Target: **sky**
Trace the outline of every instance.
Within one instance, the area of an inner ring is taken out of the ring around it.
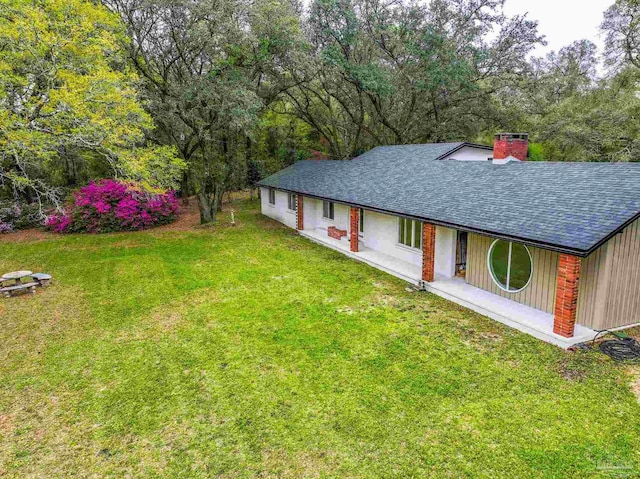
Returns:
[[[540,46],[532,53],[536,56],[542,56],[552,50],[558,50],[576,40],[589,39],[597,45],[600,54],[603,50],[603,38],[600,33],[599,26],[602,21],[604,12],[615,0],[505,0],[504,12],[509,16],[528,13],[527,18],[538,21],[538,32],[546,36],[547,46]],[[304,5],[308,6],[311,0],[303,0]]]
[[[523,14],[528,12],[527,18],[538,21],[538,32],[545,35],[548,45],[539,48],[533,53],[537,56],[541,56],[551,50],[558,50],[576,40],[583,39],[591,40],[597,45],[600,54],[603,50],[603,38],[599,30],[599,26],[602,21],[604,12],[615,0],[505,0],[504,13],[510,16],[517,14]]]

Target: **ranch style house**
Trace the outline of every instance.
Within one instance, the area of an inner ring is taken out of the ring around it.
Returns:
[[[547,162],[527,161],[528,134],[497,133],[492,147],[462,142],[388,146],[375,148],[351,160],[302,160],[260,181],[262,213],[299,231],[300,235],[352,257],[491,318],[564,348],[592,339],[598,331],[619,329],[640,323],[640,163]]]

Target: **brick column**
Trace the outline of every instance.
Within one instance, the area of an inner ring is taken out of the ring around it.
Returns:
[[[359,209],[355,207],[350,207],[350,252],[359,252]]]
[[[297,195],[297,221],[296,225],[298,231],[299,229],[300,231],[304,229],[303,210],[303,198],[301,195]]]
[[[579,287],[579,281],[581,261],[579,257],[566,254],[560,254],[557,276],[557,281],[554,314],[554,323],[553,332],[564,337],[573,337],[576,318]]]
[[[424,223],[423,226],[422,251],[422,280],[426,282],[434,282],[435,248],[435,234],[436,228],[434,224]]]

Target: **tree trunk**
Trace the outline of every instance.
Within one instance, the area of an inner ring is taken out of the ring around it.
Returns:
[[[215,222],[217,218],[217,214],[220,209],[220,201],[222,196],[223,188],[216,184],[212,192],[206,192],[202,191],[198,193],[198,203],[200,215],[200,224],[206,224]]]
[[[215,196],[215,203],[217,213],[222,211],[222,204],[223,200],[224,190],[223,188],[219,188],[216,193]]]
[[[185,171],[182,178],[180,190],[182,202],[184,206],[189,206],[189,199],[191,192],[189,186],[190,182],[189,181],[189,172]]]

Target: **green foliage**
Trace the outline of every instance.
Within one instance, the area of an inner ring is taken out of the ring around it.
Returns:
[[[627,65],[632,65],[640,69],[640,2],[637,0],[617,0],[605,12],[601,28],[605,34],[605,53],[607,62],[609,66],[616,70],[623,68]]]
[[[247,183],[250,188],[257,188],[257,182],[261,180],[264,176],[263,168],[262,165],[255,160],[251,159],[248,163],[247,168]]]
[[[269,104],[275,100],[289,80],[286,73],[293,47],[299,34],[299,20],[288,3],[265,0],[254,2],[227,0],[219,2],[173,2],[137,0],[104,0],[105,4],[120,16],[130,35],[130,41],[124,44],[133,60],[132,64],[143,80],[149,109],[159,127],[155,137],[158,142],[176,146],[189,170],[182,184],[183,194],[198,194],[202,222],[213,222],[222,196],[226,190],[245,187],[247,163],[255,152],[253,146],[260,120]]]
[[[27,204],[12,200],[8,201],[0,201],[0,225],[9,225],[11,230],[21,230],[39,227],[43,225],[44,218],[40,206],[36,203]]]
[[[541,143],[529,142],[528,151],[528,161],[545,161],[545,152],[544,147]]]
[[[336,158],[348,158],[375,145],[468,139],[477,136],[489,125],[481,120],[492,114],[486,110],[494,94],[513,82],[513,76],[527,68],[526,55],[540,40],[535,24],[522,17],[508,19],[499,13],[502,2],[459,2],[433,1],[427,7],[409,2],[387,2],[376,0],[316,0],[311,5],[306,35],[315,55],[301,63],[294,75],[300,82],[287,93],[298,116],[320,133],[327,143],[330,155]],[[490,29],[498,32],[490,42],[487,38]]]
[[[138,100],[136,75],[128,69],[117,44],[124,36],[117,17],[93,2],[85,0],[3,0],[0,4],[0,152],[0,175],[19,191],[29,190],[57,202],[56,186],[65,186],[79,180],[75,164],[99,157],[114,173],[124,175],[134,171],[136,177],[155,182],[157,186],[172,186],[182,167],[171,148],[157,149],[146,141],[145,132],[153,128],[153,122]],[[68,183],[54,182],[58,169],[67,169]],[[161,162],[162,170],[158,175],[153,169]]]
[[[640,80],[639,70],[625,72],[611,80],[604,80],[595,88],[569,96],[549,108],[536,124],[536,138],[544,144],[545,159],[573,161],[640,161],[640,124],[637,120],[640,116],[640,99],[637,94],[636,86]]]

